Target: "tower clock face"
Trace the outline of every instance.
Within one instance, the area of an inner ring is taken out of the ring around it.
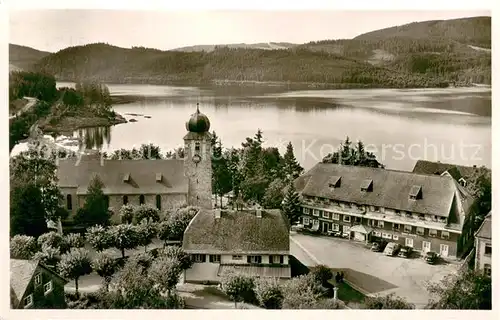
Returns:
[[[199,163],[201,161],[201,157],[197,154],[196,154],[192,157],[192,161],[195,163]]]

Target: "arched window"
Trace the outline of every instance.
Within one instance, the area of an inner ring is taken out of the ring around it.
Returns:
[[[161,201],[162,203],[161,195],[156,195],[156,206],[158,210],[161,210]]]
[[[69,194],[66,196],[67,206],[67,210],[71,211],[72,209],[72,198],[71,194]]]
[[[125,195],[123,197],[123,205],[127,205],[128,203],[128,197],[129,196]]]
[[[144,195],[140,195],[139,198],[139,204],[141,205],[145,203],[145,199]]]
[[[195,142],[195,151],[198,152],[200,151],[200,143],[199,142]]]

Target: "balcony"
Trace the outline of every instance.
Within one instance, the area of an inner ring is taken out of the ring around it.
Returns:
[[[321,209],[326,209],[326,210],[341,214],[362,215],[366,213],[366,209],[364,208],[352,208],[346,205],[343,208],[342,206],[333,204],[329,199],[324,200],[320,200],[304,199],[303,204],[314,208]]]

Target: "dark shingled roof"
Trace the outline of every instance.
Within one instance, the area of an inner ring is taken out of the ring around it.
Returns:
[[[190,223],[184,234],[183,241],[183,249],[189,252],[212,253],[230,253],[234,254],[241,253],[279,253],[288,254],[289,250],[289,229],[287,221],[280,210],[263,210],[261,218],[256,217],[255,210],[235,211],[221,211],[221,218],[215,218],[215,210],[200,210]]]
[[[454,180],[450,177],[434,175],[421,175],[407,172],[365,167],[348,166],[344,165],[320,163],[295,180],[295,188],[304,195],[326,198],[346,202],[377,206],[413,212],[448,217],[455,194],[456,188]],[[328,186],[331,176],[340,176],[342,181],[339,188],[332,189]],[[362,192],[360,187],[367,178],[373,180],[373,190],[369,192]],[[421,197],[417,200],[410,200],[410,192],[418,185],[421,189]]]
[[[98,175],[104,185],[102,190],[106,194],[165,194],[180,193],[184,194],[188,192],[188,179],[184,175],[184,161],[179,159],[157,160],[103,160],[103,166],[100,160],[84,158],[80,161],[72,159],[64,159],[59,161],[57,173],[59,187],[77,187],[78,194],[86,194],[89,183],[94,175]],[[160,174],[162,178],[160,182],[156,180]],[[129,181],[125,182],[127,174],[129,177]]]
[[[434,162],[425,160],[418,160],[416,163],[412,172],[420,174],[441,174],[448,171],[452,177],[458,180],[460,177],[469,178],[474,175],[475,171],[479,170],[479,167],[473,167],[463,166],[438,162]]]
[[[476,233],[476,237],[491,239],[492,237],[492,224],[491,211],[485,218],[485,219],[480,227]]]

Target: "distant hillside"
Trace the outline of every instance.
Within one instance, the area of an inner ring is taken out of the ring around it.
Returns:
[[[467,45],[472,45],[487,48],[491,48],[491,17],[474,17],[472,18],[466,18],[447,20],[436,20],[432,21],[416,22],[400,26],[391,27],[366,33],[355,37],[354,40],[383,40],[398,37],[416,39],[435,38],[455,41]]]
[[[13,44],[9,44],[9,61],[10,67],[9,65],[11,71],[17,71],[20,69],[29,69],[36,62],[42,58],[52,53],[46,52],[37,50],[30,47]]]
[[[274,50],[279,49],[286,49],[295,47],[297,44],[288,43],[284,42],[271,42],[267,43],[263,43],[247,44],[243,43],[235,44],[228,44],[206,45],[199,45],[177,48],[170,51],[196,52],[204,51],[209,52],[213,51],[217,48],[225,47],[229,48],[250,49]]]
[[[359,36],[353,39],[339,40],[326,40],[308,43],[299,47],[313,51],[319,51],[342,55],[350,58],[363,60],[371,64],[395,70],[401,72],[426,75],[448,81],[460,83],[491,83],[491,52],[487,48],[491,48],[491,17],[477,17],[451,20],[419,22],[370,32]]]
[[[101,43],[68,48],[42,58],[36,65],[34,69],[56,75],[57,79],[70,81],[91,79],[106,82],[152,83],[163,84],[175,82],[201,83],[221,80],[240,81],[311,83],[324,83],[341,87],[433,87],[442,85],[438,80],[425,76],[400,73],[395,73],[391,70],[374,66],[368,63],[338,55],[301,49],[274,50],[218,48],[210,52],[188,52],[170,51],[164,52],[156,50],[141,48],[125,49]]]

